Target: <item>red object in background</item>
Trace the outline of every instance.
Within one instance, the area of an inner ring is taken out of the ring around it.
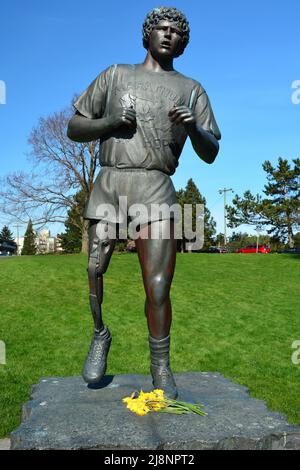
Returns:
[[[244,248],[241,248],[236,250],[236,253],[256,253],[257,248],[256,245],[248,245]],[[258,245],[258,253],[264,253],[262,254],[270,253],[270,248],[264,245],[260,245],[259,247]]]

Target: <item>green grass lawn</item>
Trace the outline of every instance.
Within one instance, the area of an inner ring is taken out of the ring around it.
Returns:
[[[179,254],[171,295],[173,307],[172,344],[172,371],[217,371],[250,389],[251,396],[266,400],[271,409],[286,413],[290,422],[300,424],[300,365],[294,365],[291,360],[293,341],[300,340],[300,257],[289,255]],[[21,405],[29,398],[31,387],[45,376],[80,375],[84,359],[88,349],[92,332],[92,320],[89,312],[86,276],[86,258],[81,255],[58,256],[14,257],[0,260],[0,339],[6,343],[6,365],[0,365],[0,437],[6,436],[19,425]],[[141,373],[148,374],[149,368],[148,335],[144,313],[144,294],[137,256],[133,254],[114,254],[105,281],[104,309],[106,322],[112,331],[113,339],[107,374]]]

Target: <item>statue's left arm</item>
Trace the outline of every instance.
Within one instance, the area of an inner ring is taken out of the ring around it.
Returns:
[[[184,126],[191,140],[194,149],[198,156],[207,163],[213,163],[219,151],[219,145],[218,141],[222,137],[214,117],[210,103],[205,91],[203,89],[199,96],[194,110],[193,110],[186,106],[178,106],[171,109],[169,113],[170,120],[176,124]]]

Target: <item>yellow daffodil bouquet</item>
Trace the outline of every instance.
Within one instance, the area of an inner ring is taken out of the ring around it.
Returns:
[[[151,411],[178,414],[195,413],[204,417],[207,414],[200,408],[204,405],[190,403],[169,399],[164,396],[164,390],[156,389],[147,393],[142,391],[138,394],[137,392],[133,392],[131,396],[123,398],[123,402],[126,403],[128,409],[133,412],[141,416],[145,415]]]

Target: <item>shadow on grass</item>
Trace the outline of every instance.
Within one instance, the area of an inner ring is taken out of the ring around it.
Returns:
[[[300,261],[300,253],[280,253],[280,256],[283,257],[295,260]]]

